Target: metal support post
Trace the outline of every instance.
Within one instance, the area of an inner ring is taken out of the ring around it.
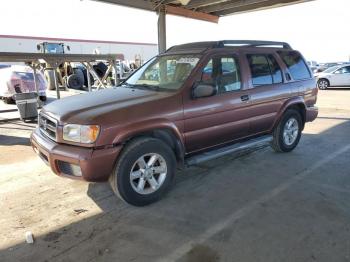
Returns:
[[[166,11],[164,6],[162,6],[159,8],[158,15],[158,47],[159,53],[162,53],[166,51]]]
[[[112,64],[114,73],[115,85],[118,86],[120,82],[120,78],[121,79],[118,75],[118,71],[117,67],[116,62],[117,61],[113,60],[109,62]]]
[[[55,84],[57,99],[60,99],[60,93],[59,86],[57,78],[57,68],[53,68],[52,71],[53,69],[54,76]]]
[[[92,91],[91,82],[90,72],[87,66],[86,65],[87,73],[86,71],[87,77],[88,91],[91,92]]]

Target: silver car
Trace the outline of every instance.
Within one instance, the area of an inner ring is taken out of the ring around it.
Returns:
[[[317,79],[318,88],[322,90],[324,90],[328,88],[328,87],[345,86],[350,86],[350,64],[346,64],[348,65],[343,65],[335,66],[331,67],[320,73],[316,73],[315,76]]]

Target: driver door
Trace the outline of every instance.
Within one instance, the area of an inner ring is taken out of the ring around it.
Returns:
[[[250,135],[249,113],[250,111],[249,91],[244,89],[242,83],[238,56],[230,54],[228,55],[213,56],[202,70],[200,83],[216,85],[216,94],[212,96],[193,99],[192,96],[184,97],[184,122],[185,140],[187,153],[198,151]]]

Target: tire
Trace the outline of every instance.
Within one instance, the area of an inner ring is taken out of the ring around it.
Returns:
[[[73,68],[74,75],[75,73],[80,79],[80,83],[82,83],[81,87],[79,88],[82,90],[83,90],[84,84],[84,80],[85,80],[83,71],[81,70],[83,69],[77,68]]]
[[[289,152],[293,150],[298,144],[300,140],[303,122],[301,115],[298,110],[292,109],[288,109],[283,115],[279,123],[273,132],[273,140],[271,145],[273,149],[277,152]],[[293,126],[288,127],[289,123],[293,123]]]
[[[121,199],[130,204],[136,206],[144,206],[157,201],[168,191],[174,179],[176,167],[176,159],[174,153],[171,148],[162,141],[158,139],[146,137],[142,137],[134,140],[129,143],[122,152],[116,164],[114,171],[109,180],[111,186],[113,190]],[[139,160],[143,158],[145,165],[149,164],[152,157],[156,159],[154,163],[148,167],[144,165],[144,169],[140,168]],[[134,178],[132,178],[132,173],[136,174]],[[158,168],[159,172],[153,173]],[[156,185],[153,188],[150,184]]]
[[[83,69],[82,70],[82,71],[84,75],[84,86],[82,88],[83,90],[88,91],[89,91],[88,86],[88,75],[90,78],[91,85],[93,85],[94,81],[94,77],[89,73],[88,72],[86,68],[85,68]]]
[[[329,80],[325,79],[322,79],[318,80],[318,81],[317,85],[320,90],[326,90],[330,85],[330,84]]]
[[[49,90],[54,90],[56,89],[55,85],[55,81],[54,74],[53,70],[45,70],[44,73],[44,75],[47,81],[48,86],[47,86]]]
[[[102,62],[97,63],[99,64],[93,65],[93,68],[99,77],[102,78],[106,72],[108,68],[107,65]]]
[[[81,78],[76,74],[71,74],[73,75],[68,76],[67,81],[67,86],[68,88],[77,89],[81,89],[83,85],[83,82]]]
[[[47,96],[40,96],[39,99],[44,102],[47,101]]]

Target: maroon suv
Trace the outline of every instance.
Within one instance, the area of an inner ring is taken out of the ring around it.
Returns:
[[[177,167],[195,164],[262,144],[270,143],[273,149],[279,152],[289,152],[297,146],[305,123],[314,120],[319,112],[315,106],[317,95],[316,83],[311,72],[301,54],[290,47],[287,43],[263,41],[219,41],[186,44],[172,47],[164,53],[153,58],[117,87],[67,98],[52,103],[44,107],[40,114],[38,127],[31,136],[32,145],[35,151],[52,169],[58,175],[90,181],[109,181],[114,191],[127,202],[134,205],[145,205],[156,201],[169,189]]]

